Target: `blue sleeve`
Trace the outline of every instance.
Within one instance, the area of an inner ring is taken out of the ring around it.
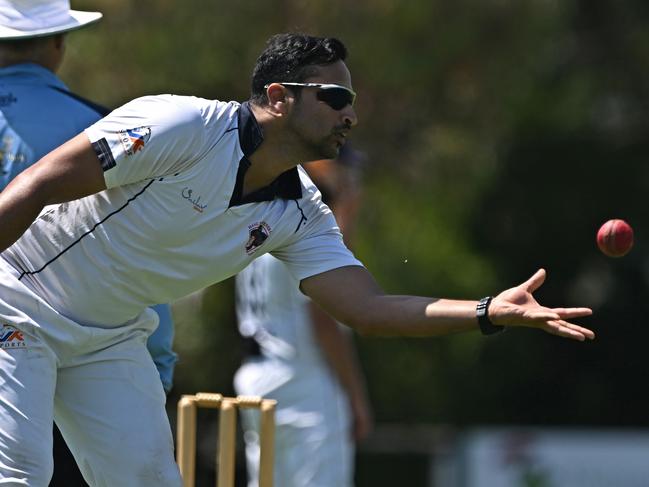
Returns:
[[[8,124],[0,112],[0,190],[4,189],[11,180],[20,172],[35,162],[32,150]]]
[[[177,356],[172,349],[174,332],[173,323],[170,307],[168,304],[161,304],[152,307],[159,316],[159,326],[149,338],[147,342],[147,347],[151,355],[158,370],[164,388],[167,393],[171,390],[173,383],[173,375]]]

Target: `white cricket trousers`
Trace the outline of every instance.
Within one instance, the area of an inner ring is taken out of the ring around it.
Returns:
[[[354,446],[351,436],[351,419],[347,398],[328,369],[321,364],[307,363],[284,363],[278,360],[258,358],[248,360],[236,371],[234,383],[237,394],[258,395],[278,400],[276,412],[274,483],[277,487],[353,487]],[[250,409],[241,411],[249,478],[248,487],[258,487],[258,469],[260,452],[259,435],[259,410]]]
[[[0,386],[0,486],[48,487],[53,471],[52,448],[52,427],[55,420],[72,452],[86,481],[93,487],[180,487],[182,483],[173,455],[173,440],[165,408],[165,396],[156,368],[146,348],[146,339],[158,324],[156,314],[149,310],[122,327],[109,329],[82,326],[60,315],[26,287],[7,268],[0,258]]]

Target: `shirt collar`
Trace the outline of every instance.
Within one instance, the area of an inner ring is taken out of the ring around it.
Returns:
[[[238,116],[238,131],[241,148],[247,158],[260,146],[263,141],[263,131],[253,114],[249,102],[246,101],[240,105]]]
[[[39,64],[33,63],[21,63],[8,66],[0,69],[0,78],[5,79],[10,78],[8,77],[18,78],[22,81],[37,81],[41,84],[44,84],[64,90],[68,91],[67,87],[53,72]]]
[[[255,202],[270,201],[276,198],[287,199],[302,199],[302,192],[301,183],[297,167],[292,168],[279,175],[272,183],[249,194],[244,197],[242,195],[245,174],[251,164],[248,158],[256,151],[263,141],[263,131],[253,114],[248,101],[240,105],[238,116],[238,132],[241,148],[244,154],[240,162],[235,187],[230,202],[229,207]]]

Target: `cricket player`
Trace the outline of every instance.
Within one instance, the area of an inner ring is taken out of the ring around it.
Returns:
[[[239,395],[258,395],[277,400],[275,442],[274,485],[288,487],[349,487],[353,486],[355,442],[362,439],[369,433],[372,420],[363,377],[348,330],[339,324],[299,291],[299,282],[293,278],[283,263],[268,253],[254,261],[236,277],[238,325],[248,349],[247,357],[235,375],[234,386]],[[358,152],[345,145],[337,159],[312,162],[304,167],[320,191],[323,200],[334,213],[346,245],[350,242],[360,198]],[[250,487],[258,486],[259,444],[259,411],[245,410],[242,415]]]
[[[69,2],[61,0],[0,0],[0,189],[5,187],[16,175],[56,147],[76,135],[108,113],[108,109],[72,93],[56,74],[64,58],[66,33],[97,22],[101,19],[102,13],[70,10]],[[172,350],[173,336],[173,323],[169,304],[154,305],[160,324],[148,341],[147,345],[153,357],[165,389],[168,393],[172,387],[176,355]]]
[[[351,77],[345,62],[347,52],[340,40],[293,33],[273,36],[257,61],[253,72],[251,100],[241,103],[171,95],[146,96],[125,104],[19,174],[0,195],[0,319],[6,339],[0,354],[0,481],[10,485],[46,485],[51,474],[51,422],[56,419],[88,483],[105,486],[178,486],[182,483],[173,456],[172,436],[164,407],[165,394],[145,344],[158,320],[148,306],[175,299],[240,272],[256,258],[268,252],[281,260],[306,294],[339,321],[362,333],[407,336],[434,336],[480,329],[487,334],[507,327],[526,326],[576,340],[594,339],[593,332],[568,320],[592,314],[589,308],[550,308],[539,305],[531,295],[546,279],[542,269],[522,284],[480,301],[387,295],[345,245],[335,219],[299,163],[337,156],[357,121]]]

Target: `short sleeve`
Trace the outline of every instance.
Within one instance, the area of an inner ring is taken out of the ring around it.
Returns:
[[[189,166],[199,158],[204,146],[205,130],[200,110],[190,102],[191,98],[171,95],[161,95],[138,98],[117,109],[85,130],[102,166],[105,181],[108,188],[114,187],[175,173]]]
[[[308,224],[303,233],[284,246],[274,250],[271,254],[285,263],[290,273],[299,281],[327,271],[346,266],[364,266],[344,244],[342,236],[333,216],[326,206],[322,204],[318,210],[310,215]]]
[[[19,135],[8,123],[0,111],[0,167],[2,170],[0,173],[0,190],[4,189],[14,177],[35,162],[35,158],[32,150]]]

